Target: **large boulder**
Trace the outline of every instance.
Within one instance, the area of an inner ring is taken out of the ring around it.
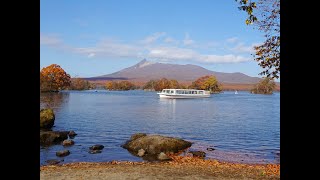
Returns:
[[[55,117],[54,113],[52,109],[41,109],[40,112],[40,128],[51,129],[54,124]]]
[[[162,136],[160,135],[143,135],[137,138],[137,134],[134,134],[126,143],[121,146],[126,149],[133,154],[138,156],[139,150],[142,149],[144,150],[146,155],[150,156],[151,155],[159,155],[161,152],[166,153],[176,153],[190,147],[193,143],[178,138]]]
[[[58,144],[65,140],[66,139],[68,139],[68,135],[69,131],[40,131],[40,145],[47,145]]]

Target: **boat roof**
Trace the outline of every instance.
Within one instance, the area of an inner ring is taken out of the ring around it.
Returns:
[[[204,90],[191,89],[162,89],[165,90],[186,90],[199,91],[206,91]]]

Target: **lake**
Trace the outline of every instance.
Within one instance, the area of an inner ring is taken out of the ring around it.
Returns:
[[[133,134],[139,132],[150,134],[157,134],[181,138],[193,142],[191,150],[200,150],[207,153],[207,157],[230,162],[259,163],[280,163],[280,92],[269,95],[252,94],[245,91],[239,91],[237,95],[232,91],[228,91],[218,94],[213,94],[210,98],[188,99],[160,99],[156,93],[139,90],[125,91],[87,90],[89,91],[65,91],[57,93],[40,93],[40,107],[50,107],[54,109],[55,115],[55,124],[52,130],[73,130],[78,134],[74,139],[75,145],[66,148],[61,145],[55,145],[48,147],[40,147],[40,165],[44,165],[46,160],[53,159],[64,159],[63,163],[84,161],[91,162],[99,162],[116,160],[125,161],[144,161],[140,158],[132,155],[120,146]],[[101,144],[105,146],[101,154],[88,154],[89,147],[96,144]],[[55,156],[56,150],[70,149],[71,155],[61,158]],[[215,151],[207,151],[207,147],[214,147]]]

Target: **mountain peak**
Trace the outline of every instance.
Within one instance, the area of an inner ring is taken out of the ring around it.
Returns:
[[[145,59],[144,59],[138,63],[133,67],[137,68],[141,68],[152,64],[155,64],[155,62],[148,61]]]

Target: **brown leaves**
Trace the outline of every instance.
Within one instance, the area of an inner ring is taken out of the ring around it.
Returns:
[[[65,72],[59,65],[55,64],[51,64],[51,65],[44,68],[40,71],[40,90],[45,91],[57,91],[65,88],[70,86],[71,82],[71,78],[70,75]]]

